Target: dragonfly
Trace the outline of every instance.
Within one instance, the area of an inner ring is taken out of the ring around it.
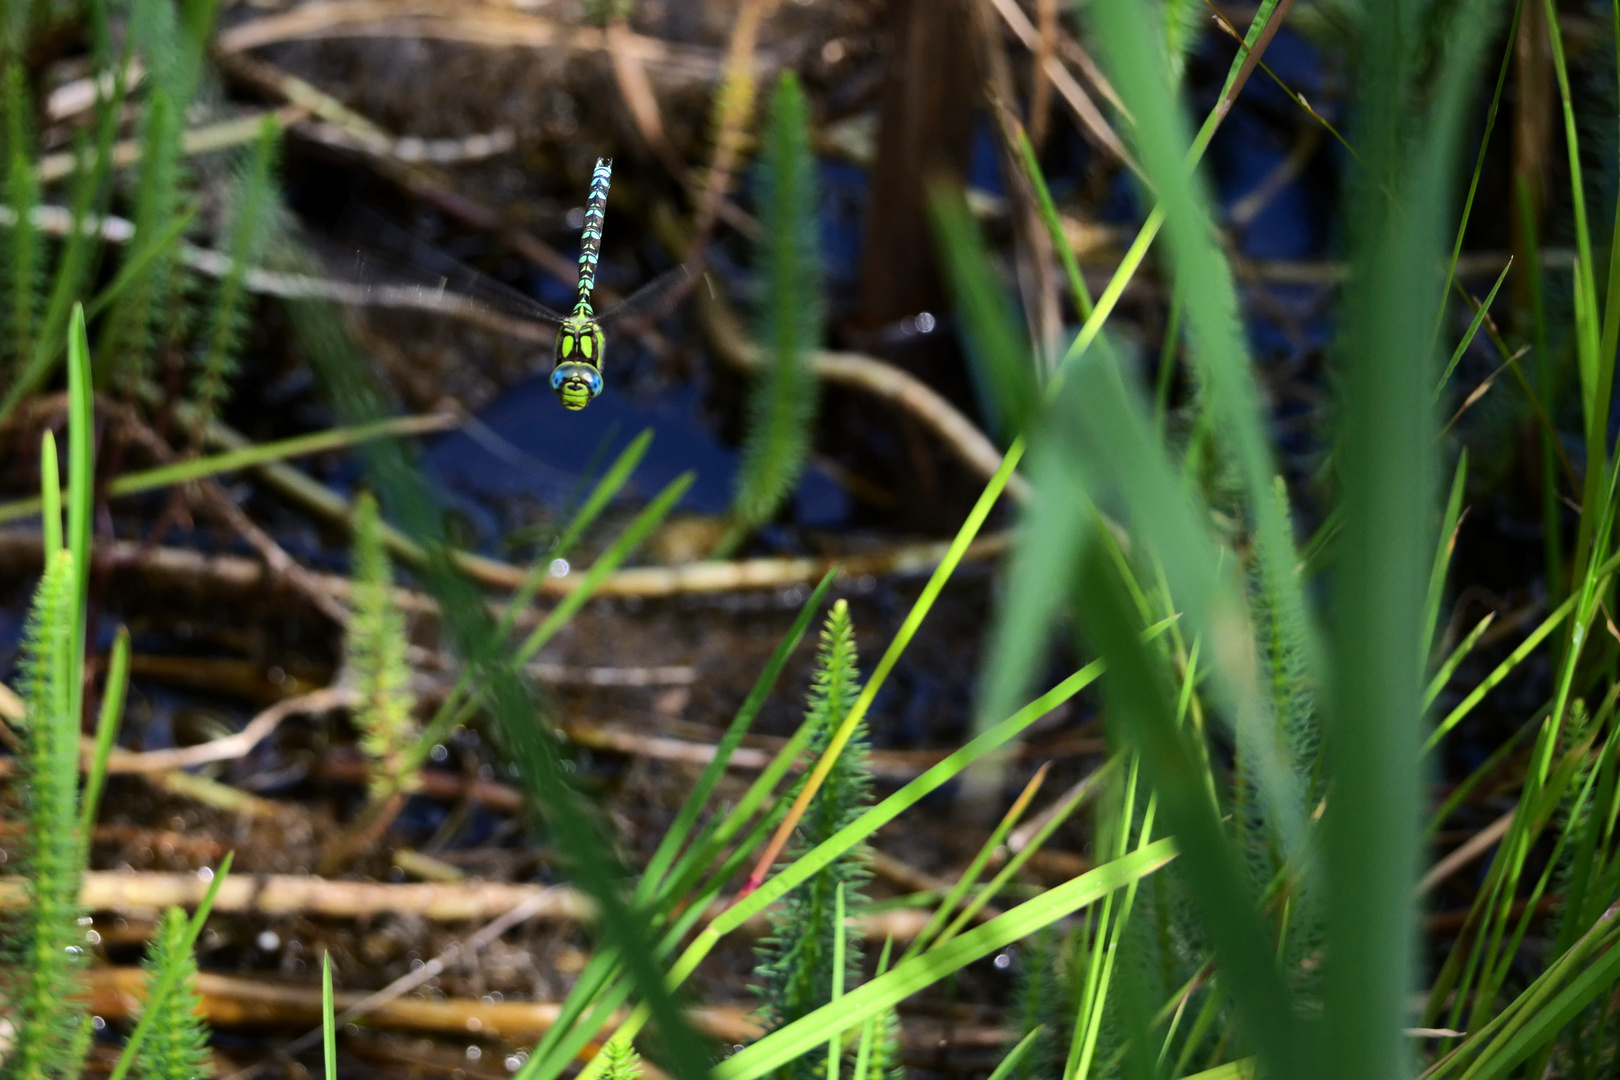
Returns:
[[[535,323],[555,327],[553,368],[548,382],[565,409],[579,412],[604,390],[603,364],[608,336],[658,316],[681,297],[680,290],[700,272],[701,260],[694,258],[657,277],[598,315],[592,305],[613,159],[599,158],[594,169],[583,223],[576,300],[570,312],[561,313],[442,254],[413,243],[410,266],[373,252],[360,252],[354,272],[367,281],[351,299],[368,305],[410,307],[441,311],[532,338]],[[420,276],[425,269],[436,285],[378,284],[377,277]],[[381,270],[366,267],[367,262],[380,263]]]

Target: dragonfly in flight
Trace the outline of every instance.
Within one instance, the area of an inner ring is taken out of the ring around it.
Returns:
[[[422,267],[391,266],[387,257],[375,256],[382,265],[378,275],[363,265],[375,257],[362,251],[356,273],[370,282],[356,289],[341,289],[333,298],[386,307],[399,306],[439,310],[503,329],[515,328],[528,338],[535,323],[556,327],[550,386],[568,411],[582,410],[604,389],[603,362],[608,335],[661,314],[672,300],[679,299],[678,290],[699,273],[702,261],[694,258],[661,275],[598,315],[591,303],[611,175],[612,158],[597,159],[584,218],[579,264],[577,300],[566,315],[450,259],[441,253],[428,252],[432,260],[424,260],[419,244],[413,262],[429,261],[446,272],[433,273],[437,286],[379,284],[375,278],[411,274],[419,277]]]

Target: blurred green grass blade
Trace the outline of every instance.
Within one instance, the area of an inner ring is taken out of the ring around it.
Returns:
[[[654,428],[647,428],[642,431],[617,457],[552,545],[548,553],[558,557],[566,556],[580,538],[627,482],[644,457],[654,437]]]
[[[1511,257],[1499,275],[1485,299],[1476,310],[1467,329],[1452,354],[1434,390],[1434,401],[1439,401],[1450,378],[1485,321],[1492,303],[1512,267]]]
[[[1329,956],[1324,971],[1321,1075],[1345,1079],[1406,1074],[1413,1054],[1402,1032],[1416,978],[1415,872],[1420,856],[1422,676],[1430,629],[1424,623],[1435,481],[1432,321],[1443,296],[1443,232],[1463,113],[1474,88],[1478,63],[1498,24],[1496,0],[1465,0],[1434,21],[1431,39],[1400,0],[1379,0],[1364,6],[1358,37],[1356,142],[1367,164],[1350,198],[1351,276],[1345,293],[1343,402],[1338,451],[1345,525],[1337,549],[1333,674],[1325,723],[1330,791],[1321,827]],[[1426,111],[1413,117],[1413,84],[1420,67],[1433,73]]]
[[[65,546],[72,555],[76,581],[75,624],[70,640],[76,667],[82,664],[86,641],[88,592],[90,575],[90,542],[94,497],[94,392],[91,380],[89,350],[82,306],[74,304],[68,335],[68,475]],[[84,712],[84,680],[76,676],[72,681],[71,715],[78,724]]]
[[[355,427],[341,427],[264,443],[121,475],[106,483],[103,494],[109,498],[156,490],[259,465],[355,445],[371,439],[415,432],[436,423],[438,418],[429,415],[394,418]],[[27,499],[0,504],[0,523],[27,518],[42,511],[39,500]]]
[[[933,951],[903,963],[838,999],[767,1035],[716,1066],[714,1080],[756,1080],[851,1027],[946,977],[951,973],[1163,867],[1176,855],[1175,845],[1166,838],[1055,887]]]
[[[716,747],[716,751],[690,792],[648,863],[637,888],[637,899],[644,902],[660,887],[666,872],[720,779],[728,761],[749,729],[793,652],[798,646],[824,601],[838,571],[829,570],[803,605],[793,624],[779,643]]]
[[[1165,242],[1183,300],[1191,362],[1196,366],[1224,456],[1229,456],[1243,486],[1245,507],[1255,524],[1255,547],[1288,622],[1302,628],[1301,659],[1308,679],[1322,679],[1321,651],[1295,569],[1299,562],[1285,506],[1275,497],[1273,482],[1278,473],[1270,449],[1269,427],[1251,369],[1234,278],[1215,237],[1207,196],[1186,164],[1191,152],[1183,115],[1171,95],[1163,55],[1137,2],[1109,0],[1092,5],[1089,15],[1118,91],[1137,120],[1135,140],[1139,158],[1165,212]],[[1288,858],[1297,856],[1303,811],[1298,786],[1269,733],[1268,711],[1256,686],[1252,661],[1223,657],[1216,651],[1217,690],[1225,697],[1237,721],[1240,736],[1260,751],[1260,774]],[[1144,532],[1162,559],[1177,602],[1193,605],[1192,591],[1216,580],[1206,569],[1187,574],[1177,553],[1159,547],[1168,534],[1153,528]],[[1226,646],[1222,636],[1207,636],[1206,641]],[[1192,553],[1184,543],[1182,557]]]
[[[999,429],[1010,438],[1023,434],[1033,417],[1040,393],[1031,351],[1010,299],[991,267],[990,258],[961,191],[953,188],[935,188],[931,193],[932,220],[936,239],[943,253],[966,349],[992,404]]]

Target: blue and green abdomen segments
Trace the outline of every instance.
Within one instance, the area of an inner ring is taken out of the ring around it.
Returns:
[[[594,171],[584,221],[580,254],[577,308],[584,314],[591,314],[590,297],[594,284],[611,175],[612,158],[599,158]]]

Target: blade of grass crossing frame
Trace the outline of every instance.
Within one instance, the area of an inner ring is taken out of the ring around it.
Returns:
[[[1580,153],[1580,141],[1563,41],[1555,4],[1550,0],[1543,0],[1555,75],[1560,94],[1568,160],[1572,173],[1569,180],[1577,254],[1574,285],[1577,352],[1585,423],[1587,462],[1582,507],[1593,507],[1606,479],[1607,455],[1606,425],[1613,382],[1614,355],[1600,355],[1602,329],[1597,312],[1595,269]],[[1593,524],[1589,512],[1581,513],[1574,565],[1578,567],[1586,560],[1591,545]]]
[[[1451,220],[1446,208],[1460,126],[1478,62],[1498,22],[1493,0],[1463,0],[1433,37],[1446,45],[1435,70],[1427,114],[1414,120],[1410,97],[1420,62],[1410,11],[1393,0],[1366,4],[1359,28],[1357,145],[1368,163],[1352,194],[1349,236],[1356,238],[1345,305],[1345,371],[1338,461],[1345,526],[1337,547],[1335,653],[1325,726],[1331,792],[1321,826],[1329,958],[1325,971],[1320,1076],[1345,1079],[1409,1073],[1412,1049],[1401,1032],[1416,981],[1414,887],[1419,855],[1422,671],[1430,630],[1424,620],[1433,541],[1429,534],[1435,483],[1432,321],[1444,295],[1442,222]]]
[[[1170,840],[1164,839],[1051,889],[932,952],[913,958],[811,1013],[767,1035],[714,1067],[715,1080],[757,1080],[794,1058],[965,966],[1159,869],[1175,857],[1175,847]]]
[[[989,1080],[1006,1080],[1024,1057],[1044,1030],[1044,1025],[1038,1024],[1015,1045],[1005,1056],[990,1075]],[[858,1080],[864,1080],[863,1076]]]
[[[1482,636],[1495,620],[1495,612],[1486,614],[1465,637],[1439,667],[1425,689],[1423,702],[1425,709],[1430,708],[1443,690],[1460,664],[1473,650]]]
[[[181,969],[178,964],[163,973],[143,1005],[141,1016],[125,1045],[107,1080],[123,1080],[136,1061],[149,1031],[152,1018],[162,1011],[162,1006],[179,981]],[[234,852],[229,852],[222,861],[188,925],[180,946],[183,951],[192,951],[234,859]]]
[[[536,561],[530,573],[513,596],[500,623],[501,632],[508,632],[519,614],[531,603],[545,577],[551,573],[551,563],[554,558],[564,556],[622,488],[643,458],[655,433],[649,428],[640,433],[619,455],[542,558]]]
[[[1295,569],[1299,562],[1286,506],[1272,488],[1277,471],[1243,333],[1236,284],[1217,243],[1207,196],[1186,165],[1189,150],[1183,115],[1171,96],[1170,81],[1157,40],[1133,3],[1112,0],[1092,6],[1089,15],[1119,93],[1136,119],[1136,152],[1165,212],[1165,242],[1183,299],[1191,363],[1196,365],[1222,447],[1243,484],[1245,508],[1254,521],[1254,546],[1287,621],[1301,628],[1301,661],[1308,678],[1322,679],[1322,654]],[[1286,858],[1298,858],[1304,812],[1301,791],[1275,734],[1248,649],[1242,658],[1230,653],[1239,643],[1225,635],[1204,635],[1213,647],[1215,687],[1238,724],[1238,736],[1251,747]],[[1195,562],[1184,564],[1159,546],[1169,537],[1149,520],[1135,521],[1162,559],[1174,598],[1187,603],[1214,580]],[[1238,615],[1244,607],[1235,598],[1224,601]]]
[[[846,927],[846,904],[844,883],[840,882],[836,890],[833,941],[833,957],[829,1005],[836,1005],[844,995],[847,938]],[[842,1043],[841,1030],[833,1032],[828,1042],[826,1074],[827,1080],[839,1080],[839,1070]]]
[[[664,875],[719,780],[731,756],[750,727],[792,653],[797,648],[824,601],[837,571],[829,570],[803,605],[796,619],[773,653],[718,744],[715,753],[687,797],[670,828],[666,831],[642,875],[636,895],[643,902],[662,883]]]

